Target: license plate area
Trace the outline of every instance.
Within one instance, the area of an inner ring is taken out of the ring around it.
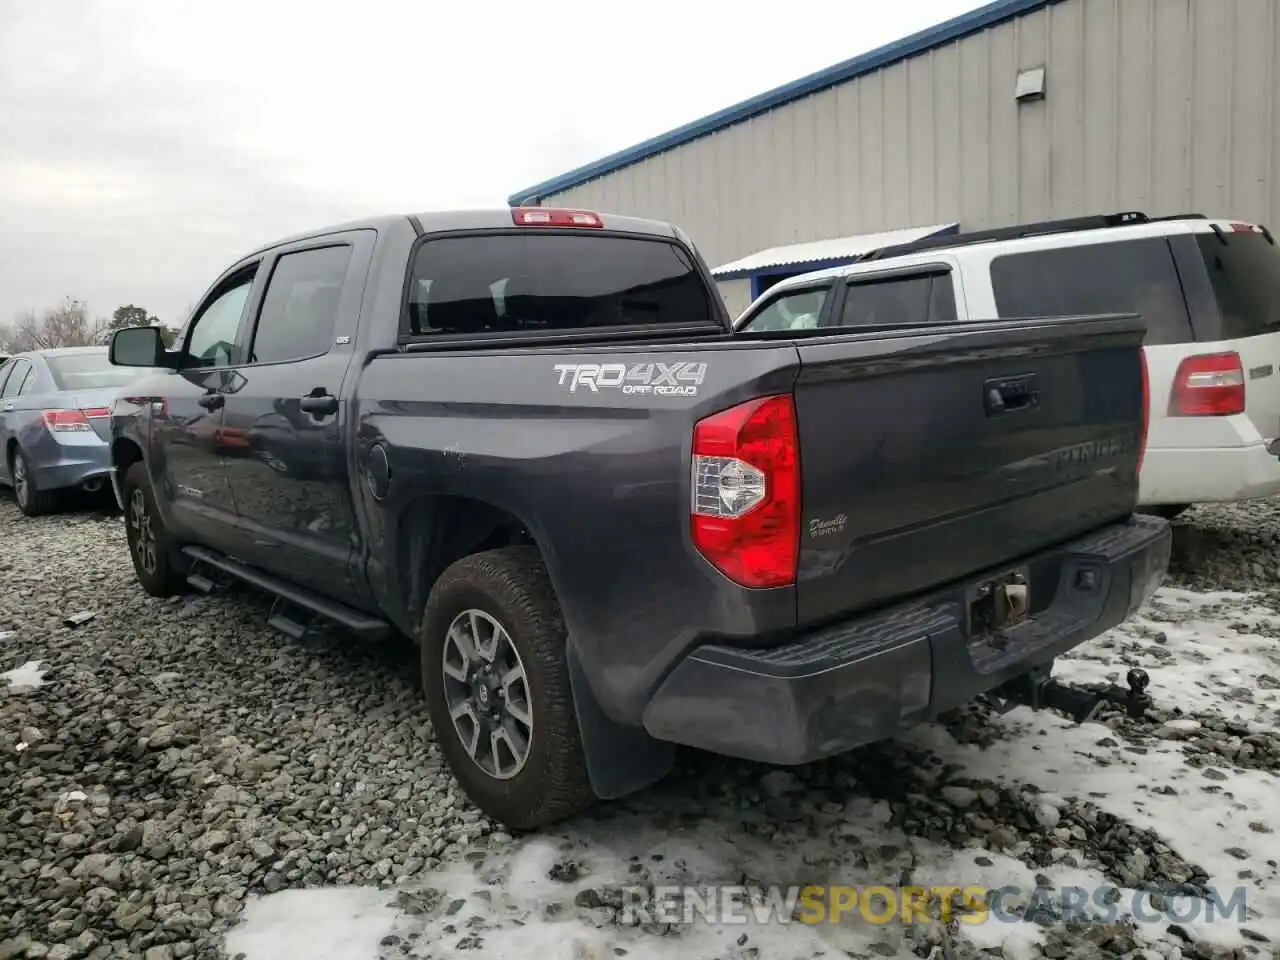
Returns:
[[[982,643],[1027,619],[1031,611],[1030,577],[1028,568],[1021,567],[992,578],[986,579],[971,586],[966,593],[968,640],[970,644]]]

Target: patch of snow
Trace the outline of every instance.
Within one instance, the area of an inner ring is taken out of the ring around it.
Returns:
[[[388,905],[395,894],[373,888],[356,887],[287,890],[248,900],[241,922],[227,933],[225,945],[228,955],[244,954],[245,960],[378,960],[380,941],[392,931],[397,915]]]
[[[814,837],[784,829],[776,836],[754,836],[739,827],[768,821],[760,808],[699,807],[704,817],[683,826],[679,820],[681,798],[668,796],[648,800],[656,809],[579,819],[557,834],[545,834],[487,854],[480,863],[451,863],[416,877],[412,889],[440,891],[439,905],[424,916],[403,918],[396,933],[416,932],[415,947],[440,960],[481,956],[489,960],[588,960],[611,960],[617,947],[631,960],[713,960],[755,949],[761,958],[842,954],[914,957],[900,922],[874,923],[853,909],[837,923],[784,922],[764,904],[758,913],[747,903],[736,916],[695,918],[687,925],[612,925],[605,910],[598,925],[581,908],[595,894],[622,891],[644,885],[706,889],[710,885],[736,886],[744,881],[799,887],[809,883],[897,887],[906,868],[914,885],[1016,887],[1029,896],[1041,871],[1056,885],[1095,888],[1105,881],[1097,871],[1058,865],[1035,871],[1012,857],[977,846],[958,849],[907,836],[887,824],[888,804],[858,796],[830,818],[830,828]],[[1041,928],[989,918],[985,923],[962,925],[965,937],[999,949],[1012,936],[1009,951],[1020,960],[1044,937]]]
[[[42,660],[29,661],[14,669],[0,674],[0,680],[6,681],[10,690],[16,692],[24,692],[37,689],[45,684],[44,676],[47,672],[47,668]]]
[[[1229,903],[1235,889],[1243,887],[1250,916],[1243,925],[1280,942],[1280,875],[1270,862],[1280,861],[1280,833],[1258,833],[1249,824],[1260,820],[1277,830],[1276,777],[1255,771],[1236,771],[1221,785],[1203,778],[1199,769],[1186,765],[1182,746],[1166,741],[1142,754],[1129,753],[1119,734],[1091,724],[1077,725],[1048,713],[1031,717],[1029,735],[998,741],[983,749],[953,741],[942,727],[922,727],[907,736],[911,741],[964,768],[966,775],[1012,784],[1032,784],[1067,796],[1085,799],[1138,828],[1155,830],[1167,845],[1186,860],[1204,869],[1223,903]],[[1198,938],[1232,948],[1245,945],[1236,915],[1207,924],[1202,915],[1181,924]],[[1169,920],[1144,922],[1154,940],[1163,936]],[[1179,916],[1192,914],[1190,899],[1175,909]],[[1104,734],[1119,745],[1105,748],[1097,743]],[[1124,891],[1122,906],[1132,905],[1132,891]],[[1248,868],[1252,877],[1238,876]]]

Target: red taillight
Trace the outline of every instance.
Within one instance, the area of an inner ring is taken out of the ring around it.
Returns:
[[[1137,461],[1137,472],[1140,473],[1145,455],[1148,436],[1150,417],[1150,398],[1149,373],[1145,349],[1140,349],[1141,403],[1142,408]]]
[[[691,528],[693,543],[702,555],[725,576],[744,587],[765,588],[795,584],[798,556],[800,517],[800,479],[799,442],[794,405],[790,394],[754,399],[701,420],[694,426],[693,443]]]
[[[1243,413],[1245,409],[1245,381],[1241,359],[1235,351],[1186,357],[1178,366],[1172,387],[1169,406],[1169,416],[1225,416]]]
[[[43,417],[47,426],[55,432],[84,432],[92,429],[84,412],[79,410],[57,409],[43,410]]]
[[[603,223],[599,215],[590,211],[533,207],[517,207],[512,209],[513,222],[519,226],[538,226],[602,228]]]
[[[94,419],[109,418],[111,414],[111,409],[107,407],[101,407],[97,408],[86,408],[81,410],[85,417],[89,419]]]

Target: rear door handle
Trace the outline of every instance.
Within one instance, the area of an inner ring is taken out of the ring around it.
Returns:
[[[984,382],[984,406],[987,416],[991,417],[1038,408],[1040,401],[1040,396],[1036,374],[1025,375],[989,379]]]
[[[5,412],[9,412],[14,411],[15,407],[14,403],[10,402],[5,404],[4,409]]]
[[[207,393],[198,398],[197,403],[203,408],[210,411],[221,409],[225,403],[225,397],[222,393]]]
[[[317,417],[331,415],[337,412],[339,405],[336,397],[323,391],[323,388],[317,388],[309,394],[301,398],[299,404],[301,410]]]

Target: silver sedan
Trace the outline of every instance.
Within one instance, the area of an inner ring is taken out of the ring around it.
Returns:
[[[60,494],[75,489],[96,492],[110,481],[110,414],[117,393],[141,371],[110,366],[106,347],[64,347],[13,354],[0,368],[0,481],[14,488],[17,505],[26,516],[37,516],[56,507]]]

